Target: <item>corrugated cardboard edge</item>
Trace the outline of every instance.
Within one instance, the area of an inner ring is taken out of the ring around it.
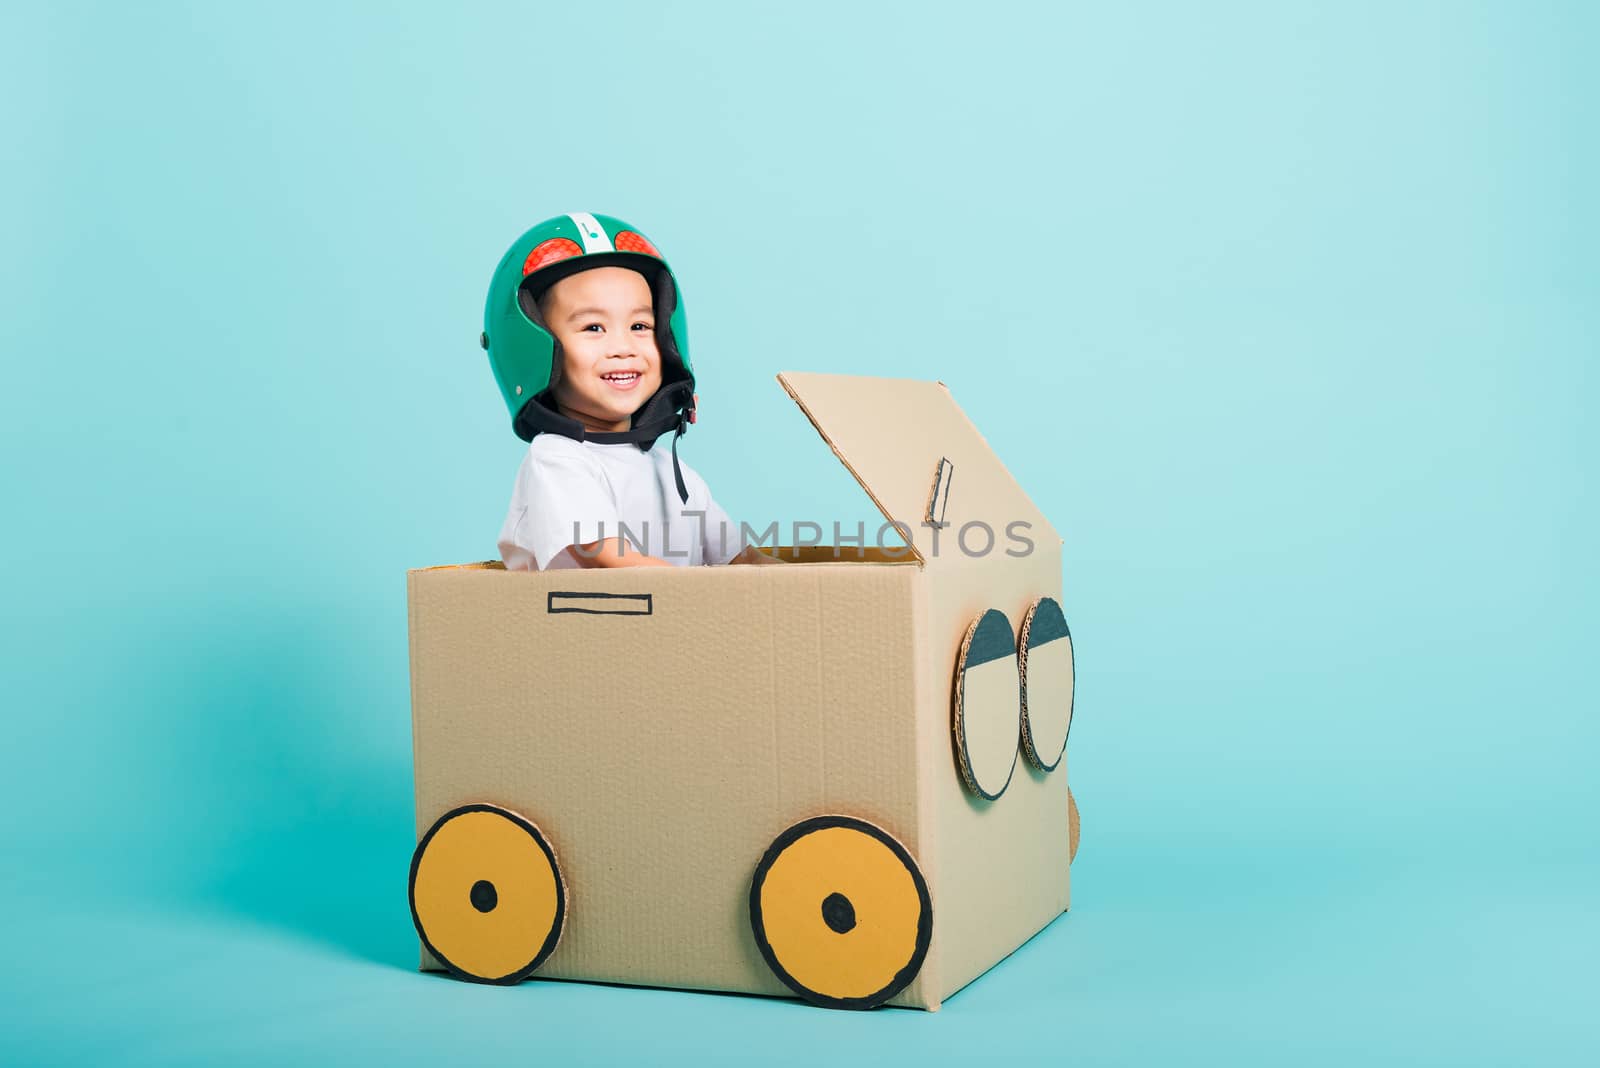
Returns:
[[[931,630],[933,617],[930,593],[931,574],[924,569],[913,578],[911,598],[913,615],[915,661],[912,665],[916,688],[918,758],[916,775],[917,837],[917,859],[933,896],[934,936],[920,973],[912,989],[927,1011],[938,1012],[943,999],[939,928],[941,914],[937,891],[940,882],[935,796],[931,769],[938,768],[946,737],[942,717],[936,714],[943,702],[940,693],[929,691],[930,682],[934,679]]]
[[[407,573],[408,664],[411,701],[413,780],[416,774],[418,747],[418,719],[416,706],[418,659],[416,652],[417,629],[415,614],[417,576],[421,569],[410,569]],[[424,946],[419,945],[419,971],[439,970],[441,966]],[[423,831],[421,824],[422,815],[414,794],[414,839],[420,842]]]
[[[893,516],[869,485],[823,428],[805,402],[783,373],[779,373],[775,378],[801,410],[821,438],[829,447],[839,461],[867,494],[881,514],[891,522],[910,522]],[[911,539],[907,547],[920,568],[925,566],[925,559]]]

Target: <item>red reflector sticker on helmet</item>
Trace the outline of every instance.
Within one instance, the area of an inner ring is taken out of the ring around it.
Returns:
[[[617,234],[614,242],[615,248],[619,251],[637,252],[649,255],[659,259],[662,258],[657,249],[645,238],[635,232],[623,230]]]
[[[567,238],[553,238],[540,243],[534,247],[524,262],[523,271],[524,277],[552,263],[581,254],[582,250],[576,242]]]

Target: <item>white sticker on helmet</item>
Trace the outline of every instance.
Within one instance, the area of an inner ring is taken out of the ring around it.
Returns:
[[[580,232],[585,254],[615,251],[611,239],[592,214],[584,213],[569,213],[568,217],[573,220]]]

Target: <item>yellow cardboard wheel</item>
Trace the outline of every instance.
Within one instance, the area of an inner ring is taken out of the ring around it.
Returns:
[[[421,839],[412,858],[409,892],[413,920],[423,944],[446,968],[459,977],[477,982],[511,984],[525,978],[555,950],[565,922],[566,890],[553,849],[535,824],[517,813],[489,804],[468,804],[445,813]]]
[[[749,902],[752,931],[764,959],[782,982],[811,1003],[834,1008],[871,1008],[891,999],[911,982],[923,963],[931,940],[932,908],[926,881],[909,852],[886,831],[862,819],[828,814],[801,821],[779,835],[759,861],[752,882]]]

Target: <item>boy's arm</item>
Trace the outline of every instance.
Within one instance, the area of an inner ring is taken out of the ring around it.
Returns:
[[[670,562],[645,554],[637,549],[626,545],[621,536],[573,546],[574,556],[581,566],[587,568],[618,567],[668,567],[673,566]],[[781,558],[764,554],[756,546],[746,546],[737,556],[728,561],[728,565],[747,564],[757,565],[787,563]]]
[[[573,546],[573,556],[582,568],[634,567],[670,567],[674,565],[665,560],[645,554],[636,548],[627,545],[621,536]]]

